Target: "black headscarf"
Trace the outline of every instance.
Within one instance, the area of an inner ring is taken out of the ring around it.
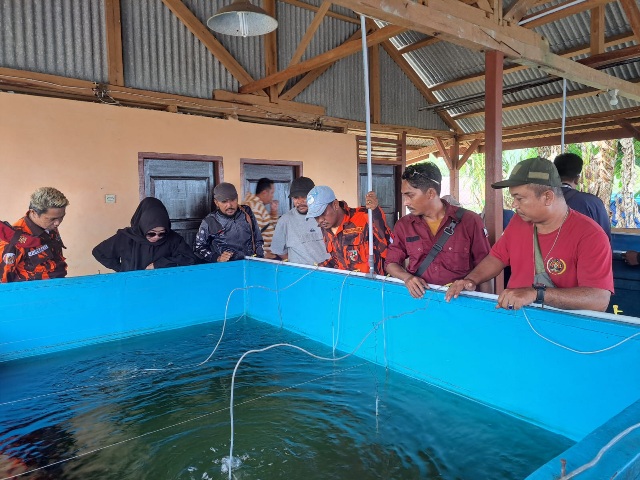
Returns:
[[[158,246],[165,242],[171,229],[171,225],[169,215],[167,209],[161,201],[153,197],[147,197],[141,201],[131,219],[131,226],[122,230],[127,236],[139,243]],[[158,227],[164,228],[167,233],[155,242],[149,242],[145,235],[151,230]]]
[[[179,234],[171,230],[170,218],[166,208],[161,201],[155,198],[149,197],[141,201],[131,220],[131,226],[117,231],[115,235],[97,245],[92,252],[95,258],[101,263],[107,267],[118,272],[136,270],[143,270],[153,263],[154,268],[162,268],[195,264],[197,260],[190,247]],[[146,237],[146,233],[157,227],[165,228],[166,234],[155,242],[150,242]]]

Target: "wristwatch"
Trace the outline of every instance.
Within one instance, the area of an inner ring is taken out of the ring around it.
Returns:
[[[533,303],[543,304],[544,303],[544,299],[545,293],[547,287],[545,284],[541,283],[535,283],[531,285],[536,291],[537,293],[536,298]]]

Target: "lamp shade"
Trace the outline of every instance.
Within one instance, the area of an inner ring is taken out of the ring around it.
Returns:
[[[215,14],[207,20],[207,26],[212,30],[222,34],[246,37],[262,35],[269,33],[275,30],[278,24],[277,20],[266,13],[263,9],[252,4],[247,0],[235,0],[232,4],[222,8]]]

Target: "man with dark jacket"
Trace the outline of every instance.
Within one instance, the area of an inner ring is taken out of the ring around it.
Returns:
[[[578,155],[571,153],[564,153],[559,155],[555,158],[554,163],[560,176],[562,183],[562,190],[567,204],[570,208],[583,214],[591,218],[601,226],[611,242],[611,232],[610,219],[603,202],[599,197],[589,193],[578,191],[576,188],[579,181],[583,165],[583,161]]]
[[[247,256],[264,257],[263,241],[257,221],[249,206],[238,204],[238,195],[235,186],[229,183],[221,183],[214,188],[214,199],[216,210],[203,219],[195,239],[193,250],[197,257],[207,262],[225,262],[233,260],[240,260]]]

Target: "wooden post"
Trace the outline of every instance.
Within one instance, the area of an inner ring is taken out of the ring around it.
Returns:
[[[485,143],[485,223],[489,236],[489,240],[492,246],[502,233],[503,202],[502,197],[502,191],[491,188],[492,183],[502,180],[502,91],[504,54],[494,50],[485,52],[485,105],[486,109],[485,120],[485,130],[486,134]],[[496,279],[495,290],[497,294],[504,290],[504,278],[501,273]]]
[[[459,164],[460,150],[460,144],[458,138],[456,137],[450,151],[451,168],[450,169],[450,194],[454,197],[460,202],[460,193],[459,176],[460,168]]]

